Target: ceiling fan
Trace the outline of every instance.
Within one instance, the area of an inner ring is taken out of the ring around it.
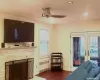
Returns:
[[[49,7],[45,8],[43,8],[42,18],[43,17],[47,17],[47,18],[51,17],[58,18],[63,18],[67,16],[63,15],[52,15],[50,11],[51,8]]]

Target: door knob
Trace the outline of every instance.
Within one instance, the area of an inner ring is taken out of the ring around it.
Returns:
[[[85,51],[85,57],[86,55],[86,49]]]

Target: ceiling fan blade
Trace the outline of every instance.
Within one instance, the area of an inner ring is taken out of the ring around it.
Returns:
[[[51,15],[51,17],[58,18],[63,18],[67,16],[63,15]]]

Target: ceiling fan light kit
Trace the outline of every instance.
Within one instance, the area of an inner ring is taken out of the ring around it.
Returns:
[[[44,17],[48,17],[46,18],[51,17],[50,10],[49,6],[48,8],[44,8],[42,9],[43,11],[42,16]]]

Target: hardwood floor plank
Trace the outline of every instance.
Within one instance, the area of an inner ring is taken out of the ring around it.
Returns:
[[[72,72],[66,71],[48,71],[41,73],[37,76],[45,78],[48,80],[65,80],[65,78]]]

